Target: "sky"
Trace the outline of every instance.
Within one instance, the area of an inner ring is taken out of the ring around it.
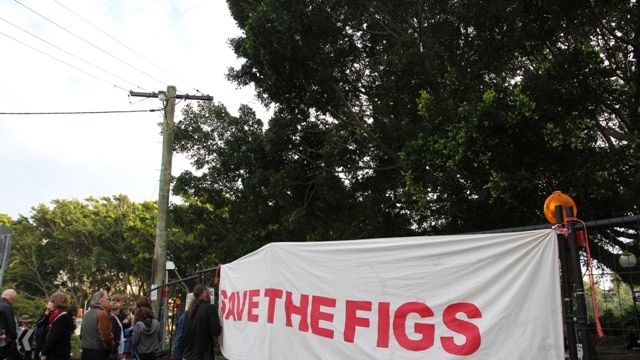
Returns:
[[[19,215],[30,217],[33,207],[42,204],[51,207],[54,199],[83,200],[89,197],[109,197],[124,193],[134,202],[157,201],[162,149],[162,137],[159,126],[163,113],[145,111],[160,108],[163,104],[156,98],[129,97],[129,92],[157,92],[176,85],[178,94],[210,95],[235,115],[241,103],[251,106],[265,122],[268,113],[255,98],[253,87],[239,88],[224,78],[228,67],[237,67],[241,62],[229,47],[228,40],[242,34],[230,14],[224,0],[20,0],[0,1],[0,113],[85,112],[106,112],[102,114],[22,115],[0,114],[0,212],[16,219]],[[176,176],[189,167],[189,161],[179,154],[173,154],[172,175]],[[182,108],[188,101],[177,101],[175,120],[180,121]],[[179,198],[171,196],[170,202],[178,202]]]

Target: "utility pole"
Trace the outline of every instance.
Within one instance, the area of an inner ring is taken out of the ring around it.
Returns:
[[[156,289],[167,282],[166,275],[167,247],[167,224],[171,179],[172,152],[173,148],[174,132],[175,128],[174,119],[176,99],[193,100],[213,100],[212,96],[204,95],[176,95],[176,86],[168,85],[166,92],[162,91],[150,93],[144,93],[129,91],[130,96],[151,98],[155,97],[163,102],[164,114],[162,129],[163,138],[161,167],[159,184],[158,205],[158,214],[157,218],[155,246],[152,271],[152,289]],[[152,305],[154,313],[159,317],[160,300],[157,295],[152,293]],[[169,290],[163,287],[163,294],[160,296],[168,296],[164,292]],[[167,308],[162,310],[166,312]]]

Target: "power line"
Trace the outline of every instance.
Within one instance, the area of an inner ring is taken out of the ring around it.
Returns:
[[[190,87],[198,92],[200,91],[183,80],[172,74],[168,72],[164,69],[131,48],[106,32],[95,25],[60,2],[61,1],[56,0],[54,1],[71,13],[85,22],[92,27],[119,44],[133,53],[139,57],[171,77],[176,79],[189,87]]]
[[[148,110],[133,110],[97,111],[62,112],[0,112],[0,115],[70,115],[93,114],[102,114],[125,113],[129,113],[152,112],[156,112],[164,109],[150,109]]]
[[[53,24],[82,41],[95,48],[126,65],[133,69],[134,69],[154,80],[160,83],[164,83],[164,82],[133,66],[123,60],[119,58],[79,36],[64,27],[60,25],[34,10],[23,4],[17,0],[13,0],[17,3],[32,12]]]
[[[81,58],[57,46],[22,28],[16,25],[5,19],[0,17],[0,20],[4,21],[9,24],[26,33],[53,47],[95,68],[99,70],[131,85],[138,88],[146,90],[142,88],[119,76],[101,68],[96,65]]]
[[[57,58],[43,51],[14,38],[13,37],[2,32],[0,34],[5,36],[21,44],[41,53],[49,57],[66,65],[94,78],[98,80],[114,86],[115,87],[125,91],[129,91],[124,88],[114,84],[108,81],[90,73],[75,66]]]

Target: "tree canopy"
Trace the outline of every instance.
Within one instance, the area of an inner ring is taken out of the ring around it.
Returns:
[[[233,115],[223,103],[203,102],[185,107],[175,133],[175,150],[188,156],[195,168],[176,177],[172,192],[184,201],[172,205],[168,247],[178,266],[227,263],[269,242],[338,240],[483,231],[544,223],[543,202],[557,189],[574,197],[581,218],[588,221],[637,214],[640,206],[640,74],[638,70],[640,11],[636,1],[583,2],[549,1],[445,1],[227,0],[232,15],[243,32],[229,43],[243,64],[229,69],[228,78],[240,86],[254,86],[258,98],[273,110],[269,119],[261,119],[245,104]],[[38,205],[31,216],[13,221],[15,244],[8,281],[27,288],[35,296],[45,296],[57,287],[67,287],[76,301],[83,301],[91,289],[110,287],[118,292],[133,284],[140,291],[148,289],[157,209],[155,203],[132,204],[125,195],[97,199],[53,201],[53,206]],[[601,263],[615,269],[615,255],[625,248],[640,256],[638,227],[596,235],[594,252]],[[188,276],[194,269],[179,269]]]
[[[16,220],[0,219],[14,230],[10,258],[10,265],[5,274],[4,284],[19,289],[21,293],[35,299],[45,299],[57,290],[65,291],[76,305],[82,306],[96,290],[105,289],[114,293],[141,295],[150,290],[157,210],[157,204],[153,202],[133,203],[125,194],[110,197],[88,198],[83,201],[59,199],[51,201],[51,206],[42,204],[32,207],[32,214],[28,217],[22,216]],[[168,250],[175,254],[179,272],[185,275],[193,274],[197,262],[208,258],[196,253],[182,250],[190,247],[188,238],[177,228],[170,226]]]
[[[638,141],[640,86],[637,63],[640,16],[636,1],[589,2],[539,1],[444,1],[340,1],[228,0],[230,11],[243,33],[229,42],[243,64],[230,70],[227,77],[241,86],[254,85],[259,99],[274,109],[266,126],[245,106],[233,117],[222,104],[203,103],[185,110],[176,135],[176,149],[191,158],[199,171],[180,175],[173,190],[195,204],[186,223],[206,215],[198,230],[226,262],[269,241],[305,241],[468,232],[545,223],[541,205],[554,190],[561,190],[577,200],[580,218],[592,220],[635,214],[640,203]],[[619,247],[606,240],[601,249],[614,253]],[[637,241],[630,247],[640,254]]]

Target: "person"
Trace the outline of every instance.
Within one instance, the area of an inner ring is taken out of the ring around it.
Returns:
[[[124,345],[124,341],[123,326],[119,319],[119,316],[121,308],[121,302],[117,301],[111,301],[109,307],[111,318],[112,331],[114,338],[115,345],[110,357],[113,360],[118,360],[122,358],[123,351]]]
[[[26,329],[31,328],[31,323],[32,321],[29,315],[27,314],[25,314],[21,316],[19,320],[20,324],[19,325],[19,329],[21,328]]]
[[[640,348],[639,337],[636,329],[633,325],[628,328],[629,338],[628,342],[625,347],[629,350]]]
[[[35,354],[39,354],[44,346],[49,328],[49,317],[53,310],[53,305],[50,300],[41,314],[39,319],[36,322],[35,338],[36,346],[34,352]]]
[[[133,326],[131,326],[133,323],[134,319],[129,315],[128,316],[129,321],[131,325],[127,328],[123,329],[124,337],[123,358],[126,360],[130,360],[131,358],[131,351],[130,340],[133,333]],[[133,314],[135,309],[131,308],[130,308],[128,312],[128,314]]]
[[[162,349],[162,332],[160,322],[154,318],[154,312],[150,309],[145,307],[141,307],[136,312],[135,321],[133,328],[133,334],[131,338],[131,347],[139,360],[156,360],[156,353]]]
[[[123,329],[124,330],[130,327],[131,325],[131,320],[127,312],[125,304],[125,299],[124,295],[119,294],[115,294],[110,298],[114,301],[119,303],[120,305],[120,310],[117,315],[118,319],[119,319]]]
[[[184,319],[187,313],[185,311],[179,318],[176,328],[174,347],[174,360],[183,360],[184,344],[184,334],[183,329]]]
[[[152,312],[152,308],[151,303],[148,297],[144,296],[140,296],[136,304],[136,308],[135,308],[133,313],[134,315],[134,324],[136,320],[137,322],[138,316],[138,312],[141,308],[145,308],[151,310]]]
[[[68,296],[62,292],[56,292],[49,297],[53,310],[49,316],[49,322],[50,326],[46,338],[44,345],[39,354],[40,360],[69,360],[71,351],[71,337],[75,328],[75,324],[71,315],[67,312],[70,302]]]
[[[81,327],[81,343],[82,349],[81,360],[108,360],[110,355],[114,348],[114,341],[110,317],[108,310],[109,304],[109,294],[105,291],[98,291],[91,297],[91,308],[83,315]]]
[[[35,347],[34,344],[34,331],[31,327],[31,323],[32,321],[29,315],[26,314],[21,316],[19,320],[20,324],[18,328],[18,333],[17,344],[19,352],[22,356],[24,360],[32,360],[32,354]]]
[[[151,304],[150,299],[146,296],[140,296],[137,301],[136,306],[137,308],[144,307],[151,309]]]
[[[204,284],[197,284],[193,290],[193,298],[188,306],[187,315],[184,320],[183,327],[183,333],[184,339],[182,342],[184,347],[183,358],[190,360],[214,360],[213,345],[216,337],[220,335],[222,331],[216,307],[211,303],[209,290]]]
[[[17,325],[15,315],[14,317],[13,304],[18,296],[14,289],[7,289],[2,292],[0,300],[0,327],[4,332],[4,337],[0,344],[0,358],[6,358],[10,360],[21,360],[21,357],[18,351],[16,339],[17,339]]]

